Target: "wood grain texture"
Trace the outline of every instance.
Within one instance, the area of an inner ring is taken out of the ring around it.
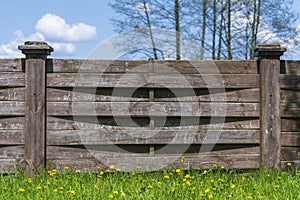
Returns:
[[[281,150],[281,161],[299,161],[299,157],[298,153],[300,152],[300,147],[282,147]]]
[[[281,147],[300,147],[300,132],[283,132],[281,136]]]
[[[109,87],[129,87],[137,88],[141,87],[154,88],[223,88],[257,88],[259,85],[259,76],[255,74],[249,74],[233,75],[229,74],[221,75],[197,75],[167,74],[106,74],[77,73],[76,73],[51,73],[47,75],[47,86],[50,87]]]
[[[294,118],[289,119],[281,119],[281,131],[284,132],[299,132],[300,128],[300,119],[296,118]]]
[[[299,74],[291,75],[281,74],[280,77],[280,87],[283,89],[299,89],[300,87],[300,74],[298,75]]]
[[[24,136],[24,131],[22,130],[0,130],[0,145],[20,145],[25,143]]]
[[[16,59],[0,59],[0,72],[22,72],[22,59],[18,58]]]
[[[153,69],[153,73],[166,73],[195,74],[239,74],[257,74],[257,65],[256,61],[152,61]],[[48,61],[48,69],[50,65],[54,73],[61,73],[59,72],[68,73],[80,72],[89,73],[145,73],[149,72],[149,61],[116,60],[92,60],[70,59],[67,60],[63,59],[53,59]]]
[[[0,145],[0,173],[4,173],[17,172],[24,163],[24,146],[15,146],[1,147]]]
[[[299,61],[291,60],[281,60],[281,71],[284,75],[285,74],[291,75],[300,74],[300,63]]]
[[[281,90],[280,93],[281,94],[280,98],[280,102],[283,103],[287,104],[294,103],[298,103],[300,98],[300,91],[298,90],[294,90],[291,89],[287,90]]]
[[[0,88],[0,101],[25,101],[25,88]]]
[[[86,145],[109,144],[216,144],[214,143],[223,144],[259,144],[259,130],[249,130],[245,131],[241,130],[212,130],[202,131],[187,129],[177,129],[167,128],[160,130],[161,129],[143,128],[119,128],[107,127],[100,130],[85,130],[53,131],[47,131],[47,145],[79,145],[83,144]]]
[[[23,117],[10,117],[6,118],[0,118],[0,131],[3,130],[23,130],[25,125],[25,118]]]
[[[259,168],[259,147],[245,148],[230,150],[216,151],[214,152],[177,155],[163,154],[151,156],[150,154],[142,154],[110,152],[83,149],[49,146],[47,166],[53,168],[62,168],[65,166],[76,166],[76,168],[92,169],[98,165],[107,167],[113,164],[118,168],[125,171],[136,170],[138,166],[143,166],[142,170],[161,169],[172,168],[181,166],[186,169],[192,167],[196,169],[199,168],[209,168],[216,164],[219,166],[224,166],[229,169],[242,168]],[[185,163],[181,163],[180,160],[183,155],[185,159]],[[79,161],[77,166],[75,161]],[[83,161],[86,160],[86,163]]]
[[[3,116],[17,116],[24,115],[25,113],[25,104],[24,102],[16,101],[0,101],[0,115]]]
[[[259,105],[256,103],[205,103],[183,102],[178,103],[174,102],[167,102],[165,103],[155,102],[92,102],[88,103],[82,102],[47,102],[47,116],[94,116],[98,115],[103,116],[178,116],[182,117],[189,116],[213,116],[250,117],[255,117],[259,116]]]
[[[1,72],[0,75],[0,86],[15,87],[24,87],[25,85],[25,73],[19,72]]]

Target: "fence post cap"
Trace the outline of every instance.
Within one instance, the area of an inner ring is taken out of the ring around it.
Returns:
[[[22,53],[26,55],[26,56],[31,55],[39,56],[43,55],[46,56],[51,54],[51,51],[52,53],[54,49],[45,42],[35,41],[27,41],[23,44],[25,45],[20,45],[19,44],[18,49],[22,51]]]
[[[255,49],[255,57],[262,58],[278,59],[285,53],[287,49],[283,47],[282,48],[280,44],[261,44],[256,48]]]

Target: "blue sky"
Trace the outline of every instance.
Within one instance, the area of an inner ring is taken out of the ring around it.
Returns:
[[[17,45],[21,44],[27,40],[43,40],[49,42],[54,47],[55,51],[51,57],[76,58],[86,58],[91,50],[103,41],[115,35],[113,28],[110,22],[110,18],[114,13],[112,9],[108,6],[109,0],[88,0],[84,1],[64,0],[53,0],[49,1],[41,0],[29,0],[25,1],[15,0],[1,1],[0,12],[0,25],[1,29],[0,46],[0,58],[11,57],[20,57],[21,55],[17,49]],[[295,0],[293,9],[300,11],[300,1]],[[49,24],[55,24],[55,30]]]

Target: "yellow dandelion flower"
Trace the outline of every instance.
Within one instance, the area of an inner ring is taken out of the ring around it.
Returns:
[[[219,177],[218,182],[224,182],[224,180],[220,178]]]
[[[23,188],[19,188],[19,192],[25,192],[25,189]]]
[[[48,187],[49,186],[44,186],[44,189],[47,189]]]
[[[217,164],[213,164],[213,168],[218,168],[218,165]]]
[[[28,183],[32,183],[32,178],[28,178],[27,181]]]
[[[53,192],[57,192],[57,189],[53,189]]]
[[[100,187],[98,185],[94,185],[94,188],[97,189]]]
[[[108,173],[111,171],[108,169],[105,171]]]
[[[281,180],[283,178],[279,176],[278,175],[278,180]]]
[[[101,168],[101,166],[96,167],[98,168],[99,171]]]
[[[108,198],[113,199],[114,197],[111,193],[108,197]]]
[[[190,175],[188,174],[186,174],[184,178],[188,179],[189,177],[190,179]]]
[[[66,192],[74,196],[75,194],[76,196],[76,192],[73,190],[69,190]]]
[[[115,170],[118,172],[120,172],[122,170],[118,168],[118,169]]]
[[[38,190],[42,189],[42,186],[37,186],[36,189],[38,189]]]
[[[117,194],[116,195],[120,193],[117,191],[113,191],[113,194]]]
[[[261,195],[260,194],[259,199],[264,199],[265,197]]]
[[[245,181],[246,179],[246,177],[244,176],[242,176],[242,180]]]
[[[235,183],[234,185],[233,183],[230,187],[233,189],[236,187]]]
[[[161,182],[157,182],[158,185],[161,185]]]
[[[67,170],[70,168],[67,166],[65,166],[64,169]]]
[[[200,193],[199,196],[201,197],[205,197],[206,195],[202,193]]]
[[[56,169],[53,169],[51,172],[55,174],[57,172]]]
[[[59,187],[59,190],[63,190],[64,188],[63,187]]]
[[[187,179],[183,179],[183,182],[187,181],[185,180]]]
[[[130,174],[133,176],[137,175],[133,172]]]
[[[250,196],[245,197],[248,199],[254,199]]]
[[[208,199],[213,199],[213,195],[208,195]]]
[[[281,187],[278,185],[273,186],[277,189]]]
[[[105,173],[102,171],[98,174],[103,175]]]
[[[171,192],[175,192],[175,190],[177,189],[173,188],[172,187]]]
[[[209,193],[210,191],[209,187],[208,189],[205,190],[205,193]]]
[[[170,177],[167,175],[164,176],[165,179],[169,179]]]
[[[175,169],[177,170],[174,172],[179,173],[182,171],[180,169]]]
[[[225,169],[225,166],[221,166],[221,169]]]
[[[121,192],[121,196],[124,197],[127,195],[123,192]]]
[[[214,183],[214,180],[212,178],[210,182],[213,183]]]
[[[98,175],[98,178],[102,178],[102,176]]]
[[[78,169],[74,172],[79,173],[82,171],[79,169]]]
[[[230,194],[226,197],[231,198],[233,196]]]
[[[191,185],[190,181],[186,181],[186,183],[185,181],[186,185],[190,186]]]
[[[114,165],[110,165],[109,169],[110,168],[111,169],[115,169],[115,166]]]
[[[292,166],[292,163],[289,162],[288,164],[287,162],[287,166],[290,166],[288,167]]]
[[[46,183],[47,185],[51,184],[51,182],[47,181]]]
[[[43,200],[43,198],[38,199],[41,200]]]
[[[146,188],[152,189],[154,187],[150,185]]]
[[[138,166],[135,168],[139,169],[142,169],[142,166]]]
[[[182,163],[185,162],[185,157],[182,156],[181,161]]]
[[[205,170],[204,169],[203,174],[207,174],[207,170]]]

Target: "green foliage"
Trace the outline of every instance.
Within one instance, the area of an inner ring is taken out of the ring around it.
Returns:
[[[58,199],[143,199],[183,199],[185,200],[204,199],[283,199],[290,200],[299,199],[300,183],[300,170],[278,171],[261,171],[257,170],[245,171],[241,171],[227,170],[222,167],[219,169],[213,168],[209,170],[192,170],[184,171],[180,169],[143,173],[137,173],[121,172],[113,169],[106,171],[100,170],[96,173],[87,172],[83,174],[79,169],[71,170],[67,168],[63,171],[57,174],[56,170],[51,170],[42,174],[29,178],[24,173],[20,172],[15,174],[1,175],[0,184],[0,198],[8,200],[13,199],[37,199],[35,200],[49,199],[53,200]]]

